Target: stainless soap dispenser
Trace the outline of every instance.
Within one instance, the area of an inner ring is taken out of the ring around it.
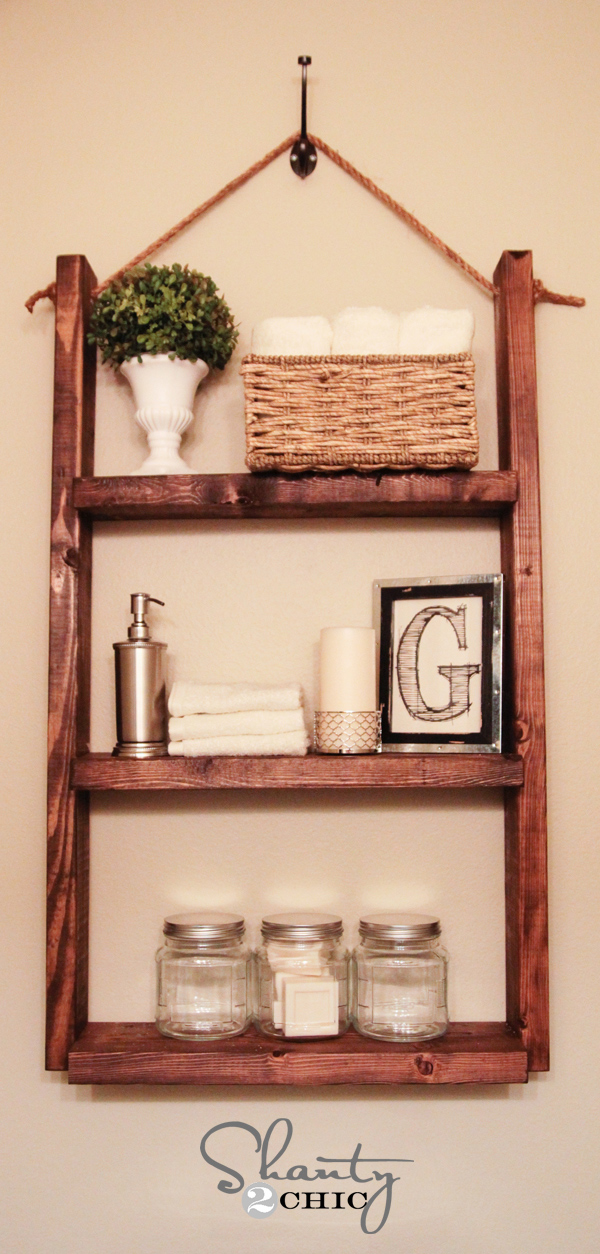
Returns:
[[[112,755],[145,759],[166,756],[168,752],[166,692],[166,644],[151,639],[148,625],[145,620],[148,604],[154,602],[160,605],[165,604],[145,593],[131,594],[131,611],[134,622],[128,627],[128,640],[113,645],[115,657],[117,742]]]

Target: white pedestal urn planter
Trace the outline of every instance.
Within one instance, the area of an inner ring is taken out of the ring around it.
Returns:
[[[192,421],[194,397],[199,383],[208,374],[209,366],[202,359],[193,362],[179,358],[172,359],[166,354],[143,354],[141,360],[134,358],[121,364],[120,369],[131,385],[136,406],[135,419],[147,434],[150,454],[136,473],[142,475],[189,474],[192,470],[178,453],[182,435]]]

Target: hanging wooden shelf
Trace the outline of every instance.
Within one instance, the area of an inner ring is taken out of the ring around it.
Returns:
[[[68,1072],[72,1083],[206,1084],[517,1083],[548,1067],[546,820],[542,608],[532,254],[506,252],[495,273],[496,345],[500,470],[495,472],[315,476],[193,475],[170,478],[92,477],[96,363],[85,334],[95,277],[84,257],[59,257],[57,274],[50,620],[48,819],[47,1067]],[[274,1042],[250,1032],[232,1040],[199,1045],[166,1040],[149,1024],[87,1024],[89,849],[89,794],[96,789],[329,788],[459,788],[504,786],[506,870],[506,1023],[454,1023],[441,1041],[412,1046],[369,1041],[350,1032],[342,1038],[320,1042]],[[161,519],[328,518],[498,516],[507,596],[506,671],[507,712],[504,754],[417,754],[357,757],[166,759],[142,762],[89,753],[92,534],[95,521]]]

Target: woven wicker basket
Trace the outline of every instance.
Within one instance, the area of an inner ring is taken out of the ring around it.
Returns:
[[[429,356],[387,356],[275,357],[251,355],[244,358],[241,367],[245,389],[247,464],[250,470],[286,472],[352,470],[367,472],[386,468],[409,469],[473,468],[478,459],[478,444],[474,390],[474,361],[469,354]]]

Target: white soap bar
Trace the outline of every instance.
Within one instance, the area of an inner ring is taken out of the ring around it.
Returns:
[[[326,969],[325,964],[320,960],[318,954],[311,958],[308,956],[303,960],[296,959],[287,961],[284,959],[278,962],[273,968],[276,979],[280,974],[295,973],[302,979],[305,975],[318,976],[323,975]]]
[[[339,1028],[339,986],[337,980],[332,978],[303,980],[292,977],[285,980],[283,1010],[283,1035],[296,1037],[307,1036],[337,1035]]]
[[[289,981],[298,980],[302,981],[308,978],[323,978],[324,972],[320,967],[315,970],[277,971],[274,974],[275,999],[283,1003],[285,996],[285,989]]]
[[[274,971],[274,978],[273,1023],[276,1028],[283,1028],[284,1022],[285,990],[288,984],[303,983],[307,979],[322,979],[324,975],[323,968],[318,966],[315,968],[313,963],[313,968],[291,970],[287,971]]]
[[[305,972],[312,974],[321,974],[325,968],[327,961],[323,953],[323,941],[303,942],[301,948],[295,943],[274,940],[269,942],[269,961],[273,970],[297,971],[301,974]]]
[[[454,354],[471,351],[474,332],[474,318],[471,310],[446,310],[426,306],[402,316],[399,337],[399,352],[403,355],[421,355]]]
[[[350,307],[340,312],[334,319],[332,351],[334,355],[394,355],[399,353],[398,345],[401,319],[398,315],[379,307]]]
[[[341,627],[337,628],[324,628],[321,632],[320,661],[320,711],[350,712],[371,711],[376,710],[376,641],[374,628],[359,628]]]
[[[319,356],[330,354],[332,342],[332,329],[328,320],[321,316],[291,317],[268,318],[259,323],[252,329],[252,354],[263,356],[294,356],[298,355]]]
[[[326,971],[326,964],[321,955],[322,943],[318,941],[306,946],[308,952],[302,957],[298,956],[297,946],[293,946],[294,952],[290,953],[291,946],[271,941],[269,958],[273,973],[273,1019],[274,1027],[282,1029],[284,1021],[284,1011],[285,989],[289,981],[303,982],[306,978],[322,979]]]

